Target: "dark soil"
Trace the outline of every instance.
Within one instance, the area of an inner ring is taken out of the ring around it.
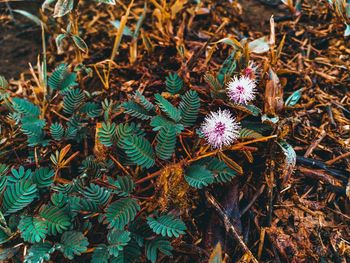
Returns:
[[[11,2],[7,5],[4,3],[0,3],[0,64],[0,74],[4,76],[8,79],[15,78],[15,79],[19,78],[20,73],[27,71],[29,67],[28,63],[36,64],[38,54],[41,52],[41,32],[39,27],[26,18],[19,14],[13,13],[13,19],[9,21],[6,17],[11,16],[11,9],[21,9],[29,12],[33,14],[37,14],[41,3],[32,1],[26,1],[26,3],[20,2]]]

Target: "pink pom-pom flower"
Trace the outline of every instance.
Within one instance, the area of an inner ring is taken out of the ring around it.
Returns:
[[[253,80],[257,81],[259,78],[260,71],[259,66],[254,63],[253,61],[249,61],[248,65],[249,66],[245,68],[242,73],[244,76],[248,77]]]
[[[228,96],[234,103],[241,104],[247,104],[251,101],[255,99],[256,93],[256,82],[248,77],[246,76],[242,76],[238,78],[236,76],[228,83],[227,88],[227,92]]]
[[[228,110],[222,110],[220,109],[216,112],[211,112],[205,119],[201,126],[201,130],[205,138],[210,145],[214,148],[222,148],[223,146],[227,146],[237,139],[241,128],[239,124],[236,120],[231,114]]]

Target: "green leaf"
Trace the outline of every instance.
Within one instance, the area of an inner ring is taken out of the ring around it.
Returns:
[[[17,170],[13,168],[11,170],[11,176],[8,176],[8,182],[11,183],[16,183],[22,180],[25,181],[25,180],[29,180],[32,176],[32,171],[29,169],[25,170],[23,166],[20,166]]]
[[[19,249],[21,249],[18,247],[11,247],[7,248],[0,248],[0,262],[10,262],[6,260],[9,260],[15,256],[15,254],[17,254]]]
[[[1,176],[0,177],[0,193],[2,193],[2,192],[5,188],[7,184],[7,176],[3,175]]]
[[[263,136],[259,133],[253,130],[251,130],[246,128],[242,128],[240,131],[239,136],[240,138],[249,139],[253,139],[262,138]]]
[[[153,149],[149,141],[147,140],[142,136],[132,136],[134,137],[129,137],[122,140],[122,147],[130,160],[134,163],[142,167],[143,168],[149,168],[153,166],[155,162]]]
[[[78,47],[82,52],[87,53],[88,53],[88,47],[84,40],[78,36],[76,35],[72,35],[71,37],[76,47]]]
[[[107,246],[104,244],[99,244],[95,249],[92,255],[92,258],[91,263],[108,263],[109,261],[109,252]]]
[[[127,138],[132,137],[136,135],[143,135],[144,133],[139,127],[138,125],[132,122],[130,123],[120,124],[116,127],[116,131],[117,143],[118,147],[122,148],[123,146],[123,140]]]
[[[223,183],[231,181],[233,177],[235,177],[237,173],[233,169],[229,168],[225,162],[215,157],[208,157],[210,158],[205,158],[195,163],[197,164],[205,166],[214,176],[215,182],[218,183]]]
[[[136,199],[132,198],[124,198],[116,201],[112,203],[107,207],[106,214],[106,219],[109,224],[109,228],[115,228],[119,230],[123,230],[123,229],[128,223],[134,219],[137,213],[140,209],[140,207]]]
[[[28,181],[21,181],[8,185],[5,191],[3,196],[2,211],[4,215],[8,215],[16,212],[23,209],[31,203],[37,195],[37,190],[36,185]]]
[[[172,94],[174,95],[176,94],[182,89],[183,85],[183,81],[176,72],[172,73],[170,72],[168,76],[166,78],[166,83],[165,81],[167,91]]]
[[[46,233],[47,235],[48,230],[46,222],[41,219],[29,216],[21,216],[21,219],[19,223],[18,228],[21,232],[21,236],[24,240],[25,241],[32,243],[37,243],[46,238]]]
[[[109,190],[103,187],[101,187],[92,183],[90,183],[90,186],[85,188],[82,192],[85,198],[89,199],[90,201],[94,202],[99,205],[105,205],[108,201],[111,195]]]
[[[5,229],[0,228],[0,245],[5,243],[11,239],[10,232],[9,234],[6,230],[5,232]]]
[[[58,0],[55,5],[53,17],[58,18],[58,17],[62,17],[71,12],[74,6],[74,0]]]
[[[236,54],[236,50],[235,48],[225,60],[222,65],[217,75],[217,79],[221,86],[225,84],[224,83],[227,79],[227,78],[231,77],[237,66],[237,62],[235,58]]]
[[[96,2],[108,4],[115,5],[115,3],[116,5],[115,0],[95,0]]]
[[[61,141],[64,136],[64,129],[62,125],[62,124],[55,122],[57,123],[52,123],[50,127],[50,132],[53,139],[57,141]]]
[[[350,35],[350,25],[348,24],[346,24],[346,29],[344,31],[344,37],[346,37]]]
[[[184,127],[182,124],[176,123],[162,116],[156,116],[152,118],[150,124],[153,128],[153,131],[158,131],[169,126],[174,126],[175,130],[176,130],[176,134],[180,134]]]
[[[9,83],[8,82],[4,76],[0,75],[0,88],[4,89],[5,90],[9,87]]]
[[[63,48],[63,40],[68,36],[65,34],[60,34],[56,36],[55,41],[56,42],[57,50],[58,54],[60,54],[64,53]]]
[[[297,104],[301,97],[302,93],[303,89],[304,88],[300,89],[294,92],[289,96],[285,102],[285,106],[290,107],[291,107]]]
[[[27,18],[36,24],[36,25],[41,26],[41,24],[44,24],[38,17],[24,10],[15,9],[11,10],[16,13],[20,14]]]
[[[17,98],[17,97],[12,99],[12,105],[15,111],[24,115],[25,116],[29,116],[38,117],[40,114],[40,110],[38,106],[37,106],[25,99]]]
[[[119,251],[119,253],[117,257],[113,257],[110,262],[111,263],[133,263],[138,262],[140,261],[141,251],[139,246],[137,242],[133,239],[131,239],[129,243],[124,247],[122,251]]]
[[[48,234],[53,235],[57,235],[58,233],[62,233],[63,231],[68,230],[71,224],[70,218],[63,209],[61,209],[55,206],[47,206],[40,212],[40,216],[46,220],[48,228]]]
[[[175,107],[167,100],[164,98],[159,94],[155,94],[155,99],[156,97],[157,104],[161,110],[167,114],[169,118],[170,118],[176,122],[179,122],[181,119],[181,114],[179,110]]]
[[[116,127],[115,123],[106,122],[108,123],[103,122],[101,127],[98,131],[98,138],[101,143],[102,144],[108,147],[112,146],[114,143],[116,139]]]
[[[71,260],[74,258],[74,255],[82,255],[80,254],[86,251],[89,244],[88,240],[83,234],[83,233],[76,231],[67,231],[63,233],[61,237],[61,241],[58,249],[63,253],[65,257]]]
[[[51,89],[55,90],[64,91],[71,87],[75,86],[77,85],[76,80],[77,76],[76,73],[70,73],[68,70],[68,65],[66,64],[60,64],[52,73],[48,80],[48,84]]]
[[[175,218],[175,216],[171,214],[167,214],[169,215],[163,215],[155,219],[155,218],[147,217],[147,222],[150,227],[153,231],[155,233],[159,235],[160,233],[164,238],[165,236],[172,237],[176,237],[176,238],[183,234],[185,234],[186,227],[182,220],[180,219]]]
[[[203,166],[199,165],[192,165],[186,169],[185,175],[185,179],[190,186],[201,189],[202,188],[214,182],[214,177],[212,173]]]
[[[135,96],[135,101],[136,99],[138,103],[148,111],[153,111],[155,110],[155,106],[143,95],[138,91],[136,91]]]
[[[148,111],[143,108],[138,104],[133,101],[128,101],[121,104],[121,106],[125,109],[125,113],[129,114],[134,117],[138,118],[142,120],[146,120],[151,118],[153,117],[149,115]]]
[[[250,51],[257,54],[261,54],[269,51],[270,47],[269,43],[268,42],[268,37],[264,36],[265,37],[262,37],[253,41],[249,42],[248,46]]]
[[[117,176],[117,180],[115,181],[111,178],[109,176],[108,180],[111,184],[119,188],[120,189],[116,190],[115,191],[118,195],[122,197],[126,197],[130,195],[134,190],[135,188],[135,184],[131,176],[127,175],[125,176]]]
[[[159,158],[163,160],[167,160],[170,159],[175,150],[176,142],[176,133],[175,126],[168,125],[159,131],[156,137],[157,144],[155,150],[156,148],[156,153]]]
[[[50,243],[49,242],[46,242],[42,243],[37,243],[31,246],[26,256],[25,255],[24,263],[42,263],[45,261],[49,261],[50,259],[50,254],[51,254],[55,251],[55,247]]]
[[[68,114],[73,114],[79,107],[83,101],[85,97],[85,94],[78,88],[70,90],[65,94],[63,101],[63,111]]]
[[[154,239],[149,241],[148,239],[146,242],[146,247],[145,245],[146,251],[146,255],[147,259],[154,263],[157,261],[157,256],[159,251],[160,252],[168,256],[171,256],[172,254],[171,252],[173,249],[170,242],[167,240],[161,237],[158,237]]]
[[[120,251],[122,251],[126,245],[127,245],[131,238],[130,235],[131,233],[127,231],[124,231],[113,229],[108,233],[107,237],[109,245],[108,248],[110,256],[111,255],[116,257],[119,255]]]
[[[100,116],[100,115],[102,111],[101,105],[97,103],[93,102],[87,102],[87,103],[83,105],[80,109],[80,112],[83,113],[87,114],[90,118],[94,118]]]
[[[125,25],[123,29],[123,35],[126,36],[133,36],[133,33],[130,28]],[[113,20],[115,21],[110,21],[113,26],[119,30],[120,26],[120,20]]]
[[[295,151],[291,145],[285,141],[283,140],[281,140],[277,142],[277,143],[282,150],[284,154],[285,158],[285,163],[283,168],[284,176],[289,177],[290,175],[293,171],[295,167],[296,163],[297,156]]]
[[[33,177],[33,181],[37,186],[39,188],[45,188],[51,186],[51,185],[53,182],[53,178],[55,173],[54,170],[51,169],[47,167],[41,167],[35,171]]]
[[[192,90],[188,90],[182,97],[179,107],[181,114],[182,117],[181,122],[184,126],[185,127],[189,127],[195,124],[197,119],[200,106],[200,100],[197,92]]]

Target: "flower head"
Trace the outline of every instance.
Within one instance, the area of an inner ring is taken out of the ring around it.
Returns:
[[[255,99],[256,91],[256,82],[248,77],[246,76],[242,76],[238,78],[235,76],[228,84],[227,89],[227,93],[230,99],[234,102],[238,104],[246,104],[250,101],[254,100]]]
[[[249,66],[245,68],[242,73],[243,73],[243,75],[253,80],[258,80],[259,76],[258,76],[260,72],[259,66],[254,63],[253,61],[249,61],[248,65]]]
[[[240,127],[239,123],[237,123],[235,118],[231,114],[228,110],[223,110],[223,112],[220,108],[217,112],[212,112],[207,116],[202,124],[201,129],[206,139],[210,145],[214,148],[221,148],[224,146],[230,145],[239,135]]]

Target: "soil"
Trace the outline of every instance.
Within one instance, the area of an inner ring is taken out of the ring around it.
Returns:
[[[18,79],[22,72],[28,71],[29,67],[28,63],[36,64],[38,54],[41,52],[41,32],[39,27],[26,18],[19,14],[13,13],[11,14],[11,9],[19,9],[24,10],[33,14],[37,14],[40,7],[40,2],[26,1],[26,3],[20,2],[9,2],[7,6],[5,3],[0,3],[0,64],[0,74],[9,79],[13,78]],[[9,19],[7,18],[12,15],[14,19]]]

